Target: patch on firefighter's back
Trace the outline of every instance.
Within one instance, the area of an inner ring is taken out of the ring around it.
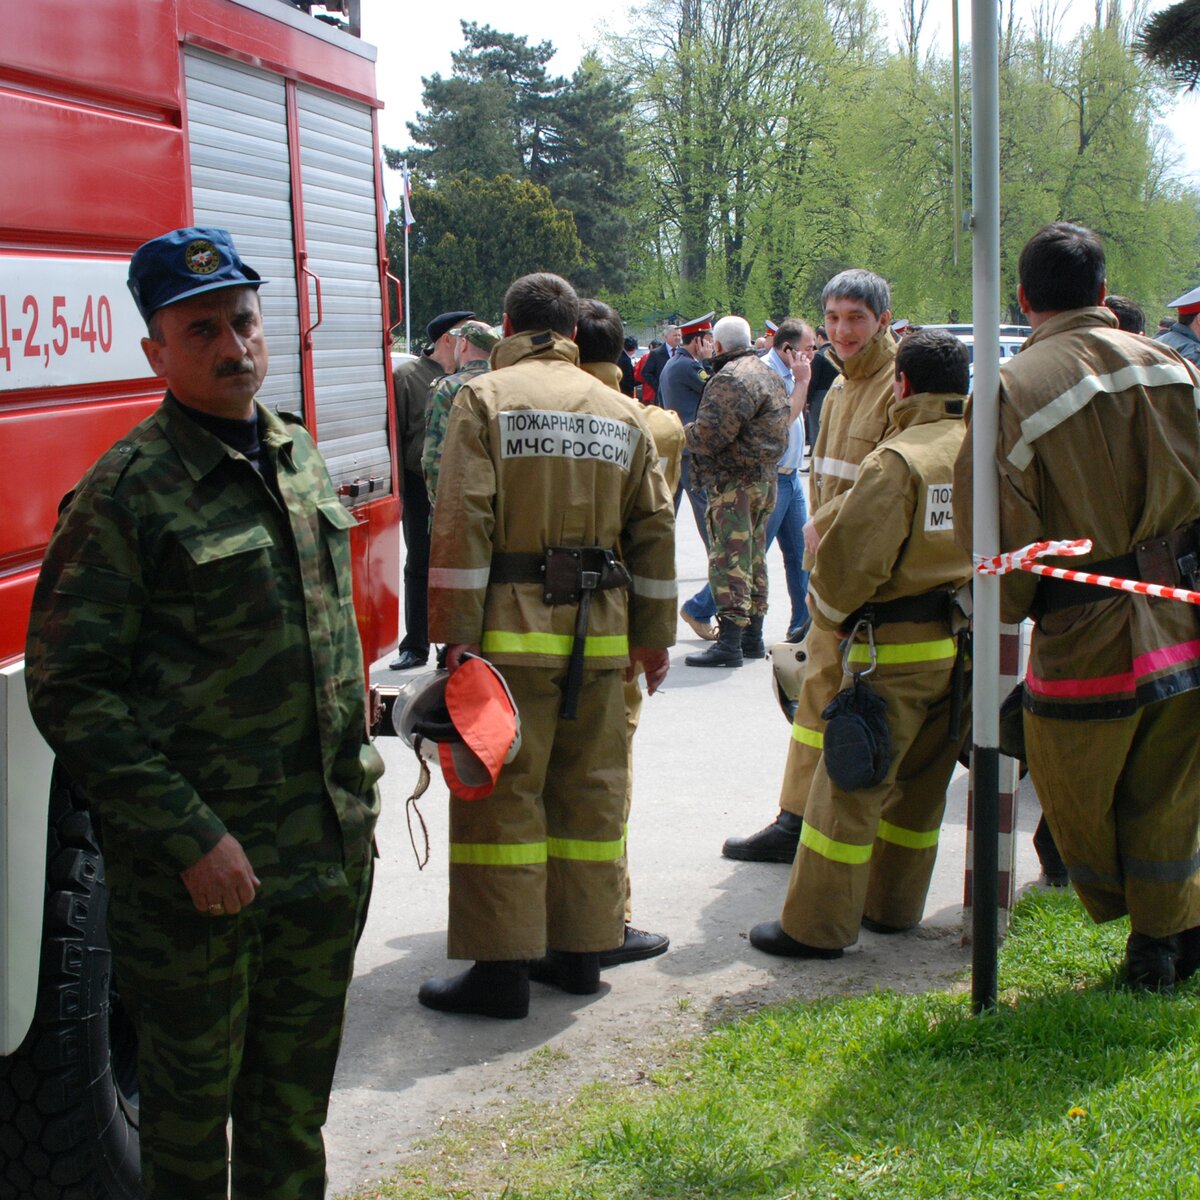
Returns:
[[[582,413],[536,410],[518,410],[499,413],[500,450],[502,459],[530,457],[550,457],[600,461],[613,464],[627,472],[641,432],[636,426],[619,420]]]
[[[925,520],[924,527],[925,532],[953,532],[953,484],[939,484],[926,486]]]

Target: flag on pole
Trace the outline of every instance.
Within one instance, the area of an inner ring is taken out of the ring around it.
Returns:
[[[403,189],[402,202],[405,225],[405,232],[409,231],[415,224],[410,202],[411,189],[410,184],[410,171],[406,163],[402,169]]]

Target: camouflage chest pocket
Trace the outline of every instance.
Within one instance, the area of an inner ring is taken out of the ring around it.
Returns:
[[[188,579],[197,631],[206,635],[228,635],[278,625],[282,620],[273,551],[276,542],[270,531],[260,523],[252,521],[193,533],[180,538],[187,557]]]
[[[352,581],[352,563],[349,531],[357,527],[359,522],[337,499],[319,500],[317,506],[320,517],[320,535],[324,548],[322,570],[327,577],[325,583],[335,591],[342,606],[349,606],[353,604]]]

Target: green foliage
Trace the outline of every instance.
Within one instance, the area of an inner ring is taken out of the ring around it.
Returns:
[[[1127,923],[1094,927],[1070,893],[1039,893],[1022,900],[1001,957],[1000,978],[1008,989],[995,1013],[973,1017],[962,993],[909,996],[881,993],[769,1009],[712,1033],[682,1065],[659,1075],[648,1095],[617,1088],[595,1093],[573,1117],[574,1128],[541,1139],[535,1152],[481,1165],[477,1152],[494,1134],[482,1133],[460,1152],[487,1186],[411,1189],[399,1181],[380,1196],[485,1196],[609,1200],[756,1200],[761,1197],[863,1200],[1045,1200],[1060,1196],[1146,1200],[1200,1195],[1193,1150],[1200,1127],[1200,1100],[1193,1083],[1200,1060],[1200,989],[1193,981],[1170,996],[1137,994],[1113,986]]]
[[[436,190],[461,173],[490,178],[503,174],[545,185],[555,206],[572,215],[581,245],[574,281],[581,291],[610,299],[633,323],[657,324],[666,313],[740,312],[755,326],[790,313],[817,319],[821,287],[836,270],[853,265],[874,269],[892,282],[895,314],[921,322],[971,317],[971,236],[963,231],[954,262],[954,83],[950,60],[924,45],[925,0],[902,0],[903,38],[889,49],[873,0],[657,0],[636,14],[632,31],[608,39],[602,56],[588,56],[569,81],[546,73],[554,47],[467,22],[451,76],[426,79],[425,110],[411,127],[419,173]],[[1016,320],[1016,260],[1027,237],[1048,220],[1072,219],[1096,228],[1107,244],[1110,288],[1135,297],[1152,314],[1200,272],[1200,195],[1172,180],[1162,141],[1163,77],[1133,50],[1141,9],[1106,0],[1090,27],[1064,39],[1052,7],[1040,6],[1026,25],[1005,5],[1000,47],[1001,295],[1008,319]],[[964,45],[960,119],[962,208],[971,209],[970,55]],[[446,242],[437,270],[469,275]]]
[[[546,269],[571,278],[581,266],[581,248],[572,215],[554,206],[546,188],[505,175],[489,179],[460,174],[435,188],[419,184],[413,188],[412,205],[418,222],[410,233],[410,278],[413,329],[420,329],[438,313],[470,306],[485,320],[500,321],[504,294],[510,282],[525,274]],[[403,261],[403,218],[397,209],[390,215],[387,231],[388,252],[393,262]]]
[[[624,129],[631,101],[623,79],[606,71],[597,58],[586,58],[570,79],[548,75],[546,67],[555,50],[548,40],[530,46],[528,39],[464,20],[464,47],[452,56],[454,69],[449,79],[437,74],[423,80],[425,110],[408,127],[416,142],[404,154],[433,187],[463,175],[493,177],[504,174],[546,187],[555,205],[573,215],[582,253],[573,281],[583,294],[623,290],[630,281],[628,254],[631,223],[627,212],[636,182],[628,158]],[[401,155],[389,150],[389,159],[395,167]]]

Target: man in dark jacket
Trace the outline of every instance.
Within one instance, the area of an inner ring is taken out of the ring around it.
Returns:
[[[767,606],[767,574],[765,560],[765,528],[776,498],[776,466],[787,445],[789,409],[788,398],[780,377],[758,357],[751,345],[750,327],[743,317],[729,316],[718,321],[713,331],[716,355],[713,374],[705,386],[695,420],[684,428],[697,486],[703,487],[707,497],[706,521],[709,538],[709,580],[718,608],[718,640],[712,647],[684,659],[689,666],[738,667],[743,663],[743,638],[761,641],[763,619]]]
[[[406,551],[404,570],[404,601],[405,635],[390,666],[391,670],[407,670],[425,666],[429,655],[427,588],[430,540],[430,505],[421,463],[426,431],[427,410],[432,383],[456,370],[455,340],[450,331],[475,314],[463,310],[438,315],[425,327],[429,344],[419,358],[396,365],[393,376],[400,453],[403,469],[403,503],[402,528]]]
[[[1167,331],[1159,334],[1156,340],[1173,349],[1183,357],[1195,365],[1200,367],[1200,287],[1196,287],[1173,301],[1170,306],[1178,310],[1178,319]]]

